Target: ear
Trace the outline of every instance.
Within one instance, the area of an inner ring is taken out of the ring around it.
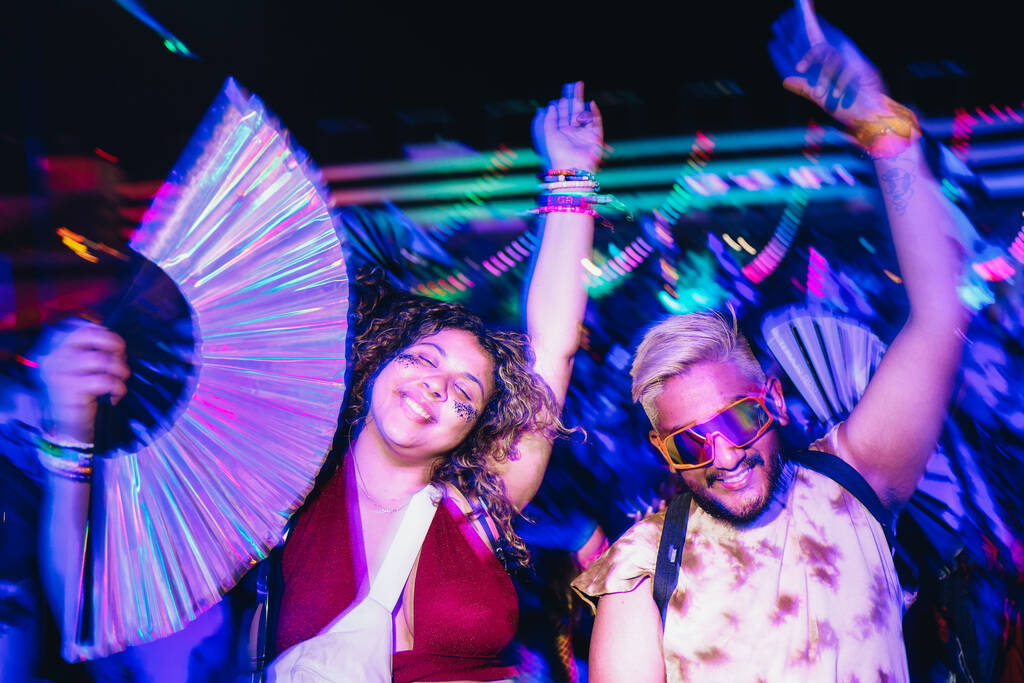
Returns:
[[[789,420],[781,382],[777,377],[771,376],[767,379],[765,395],[766,404],[773,417],[777,420],[780,425],[784,426],[788,424]]]
[[[648,432],[648,437],[652,445],[660,452],[658,435],[656,431],[652,429]]]

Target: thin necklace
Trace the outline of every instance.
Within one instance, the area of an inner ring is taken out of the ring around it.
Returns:
[[[352,453],[352,460],[356,475],[358,487],[372,507],[374,512],[381,514],[389,514],[397,512],[403,509],[407,506],[415,492],[408,495],[403,503],[397,507],[388,507],[382,504],[370,494],[362,478],[359,468],[357,460],[354,453]]]

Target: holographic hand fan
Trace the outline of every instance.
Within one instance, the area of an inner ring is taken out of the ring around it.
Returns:
[[[822,423],[830,426],[846,418],[866,388],[869,380],[881,359],[886,347],[867,326],[851,318],[840,317],[829,312],[801,306],[790,306],[767,313],[762,321],[762,333],[769,348],[814,413]]]
[[[146,414],[172,389],[155,379],[173,373],[167,356],[179,356],[190,369],[170,410],[157,420],[120,414],[134,438],[119,442],[98,465],[93,487],[91,561],[86,563],[78,633],[65,636],[65,654],[70,660],[100,657],[177,631],[214,603],[279,542],[286,523],[308,493],[332,443],[344,391],[348,285],[341,244],[315,169],[255,96],[248,95],[229,79],[135,234],[130,247],[148,262],[108,321],[114,330],[153,336],[137,322],[148,318],[124,311],[159,308],[166,297],[142,294],[139,282],[157,274],[173,282],[187,306],[193,344],[180,353],[181,326],[168,326],[169,343],[147,344],[152,352],[140,361],[128,351],[133,374],[126,403]],[[118,416],[121,404],[110,409],[110,420]]]

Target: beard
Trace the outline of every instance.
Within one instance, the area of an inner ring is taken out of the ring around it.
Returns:
[[[698,491],[691,489],[694,500],[709,515],[735,525],[743,525],[752,521],[760,515],[778,490],[782,469],[781,454],[778,452],[768,458],[768,464],[760,454],[753,454],[749,457],[750,467],[764,466],[768,479],[768,486],[764,495],[751,502],[739,510],[732,510],[728,508],[720,501],[708,494],[708,490],[713,481],[706,487]]]

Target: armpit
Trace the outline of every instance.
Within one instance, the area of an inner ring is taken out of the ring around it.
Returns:
[[[839,443],[839,427],[844,423],[840,422],[834,426],[823,436],[812,443],[809,447],[809,449],[834,455],[848,461],[841,451],[842,450]]]

